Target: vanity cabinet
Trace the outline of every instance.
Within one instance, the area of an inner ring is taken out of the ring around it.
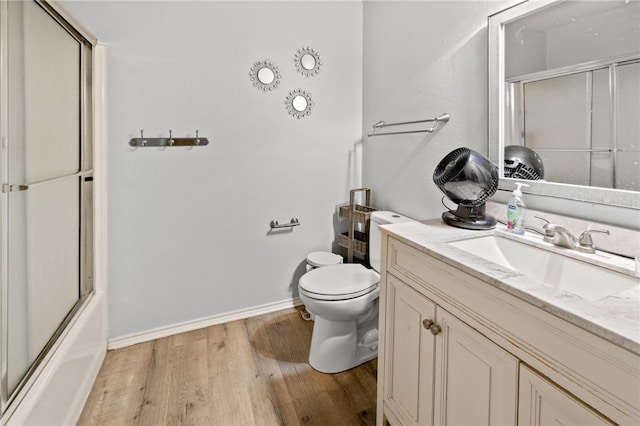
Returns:
[[[445,310],[401,281],[390,276],[387,284],[389,288],[387,303],[387,344],[385,349],[386,359],[389,366],[389,385],[385,401],[399,424],[450,424],[459,425],[482,424],[513,424],[516,417],[516,406],[518,363],[517,359]]]
[[[389,298],[387,304],[389,314],[387,324],[387,343],[384,349],[385,357],[388,361],[385,402],[392,408],[391,412],[396,413],[401,424],[428,424],[433,417],[435,336],[423,325],[433,321],[436,317],[436,305],[431,301],[403,283],[390,277],[388,281]]]
[[[519,404],[518,425],[527,426],[560,425],[608,425],[612,424],[559,388],[523,364],[520,368]]]
[[[421,249],[385,232],[382,239],[383,257],[380,300],[380,345],[378,365],[378,425],[458,425],[627,424],[640,424],[640,357],[495,287]]]

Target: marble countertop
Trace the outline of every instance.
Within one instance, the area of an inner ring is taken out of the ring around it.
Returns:
[[[500,224],[494,230],[486,231],[465,230],[446,225],[439,218],[425,221],[408,222],[382,226],[394,237],[429,255],[461,270],[487,283],[634,353],[640,355],[640,278],[635,275],[635,260],[597,251],[595,254],[586,254],[554,246],[543,241],[542,236],[528,232],[523,236],[516,236],[507,232],[505,226]],[[532,279],[513,270],[501,266],[448,244],[449,242],[493,234],[498,234],[507,238],[518,240],[570,257],[592,263],[630,276],[639,281],[637,285],[611,296],[594,301],[590,301],[573,294]]]

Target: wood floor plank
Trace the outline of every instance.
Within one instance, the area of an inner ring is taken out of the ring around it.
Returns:
[[[105,360],[86,405],[100,393],[100,399],[99,409],[92,412],[86,424],[99,425],[136,425],[143,397],[145,375],[139,373],[144,371],[149,363],[152,352],[152,343],[148,342],[127,348],[123,351],[112,356]]]
[[[377,377],[377,360],[373,360],[360,368],[352,369],[334,376],[341,387],[332,394],[337,399],[336,403],[341,405],[341,411],[348,414],[349,418],[359,419],[360,423],[356,422],[356,424],[375,424],[376,404],[371,402],[376,400],[376,388],[369,385],[370,377]]]
[[[377,364],[376,360],[342,373],[326,374],[314,370],[307,362],[313,323],[302,320],[296,308],[210,327],[108,352],[103,365],[77,425],[139,425],[146,426],[169,425],[219,425],[224,426],[279,425],[375,425],[376,384]]]
[[[209,372],[210,386],[214,393],[213,403],[214,417],[228,419],[230,424],[256,424],[252,411],[247,408],[252,406],[249,391],[253,377],[251,347],[246,336],[246,329],[241,321],[235,321],[224,325],[220,328],[211,327],[209,333],[209,348],[214,351],[209,358]]]
[[[172,351],[170,355],[170,381],[166,425],[195,425],[212,424],[210,413],[210,390],[208,378],[205,373],[208,368],[207,340],[203,337],[198,338],[197,334],[193,334],[190,339],[183,342],[179,339],[174,339]]]
[[[256,414],[257,423],[262,425],[283,424],[293,425],[297,423],[297,417],[291,396],[284,380],[283,373],[280,368],[274,348],[269,337],[271,326],[277,316],[273,313],[263,316],[249,319],[245,321],[248,336],[253,349],[253,357],[259,379],[262,385],[260,389],[256,389],[252,400],[254,404],[261,406]],[[271,415],[259,416],[263,409],[271,411]]]
[[[362,394],[362,388],[359,383],[350,383],[338,389],[328,392],[333,402],[336,407],[336,411],[340,412],[343,419],[343,424],[355,425],[368,424],[375,424],[369,423],[371,419],[375,422],[374,414],[375,412],[375,404],[370,400],[366,400]]]
[[[167,410],[169,399],[169,394],[167,385],[170,381],[170,355],[169,345],[170,339],[158,339],[153,342],[152,354],[149,365],[144,373],[146,375],[145,388],[142,404],[140,409],[138,425],[145,426],[160,425],[166,423]]]

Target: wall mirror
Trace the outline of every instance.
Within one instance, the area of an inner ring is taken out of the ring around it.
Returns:
[[[516,145],[532,150],[541,158],[544,165],[544,180],[531,181],[527,192],[536,194],[640,209],[640,34],[640,1],[560,1],[546,0],[525,2],[489,17],[489,158],[500,167],[500,175],[504,176],[505,147]],[[500,189],[512,190],[514,186],[513,179],[501,178]]]
[[[249,73],[250,79],[256,88],[264,92],[270,91],[278,87],[280,83],[281,77],[278,67],[270,61],[265,60],[263,61],[259,61],[254,63]]]
[[[294,61],[297,71],[302,74],[308,77],[314,76],[318,74],[322,66],[321,58],[319,54],[316,50],[309,47],[305,47],[298,50],[294,57]]]
[[[311,94],[301,89],[295,89],[289,93],[285,101],[285,107],[291,116],[300,119],[309,116],[314,105],[312,99]]]

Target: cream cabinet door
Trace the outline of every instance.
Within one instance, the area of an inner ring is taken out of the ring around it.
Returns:
[[[520,387],[518,425],[526,426],[543,425],[608,425],[612,424],[550,382],[540,376],[525,365],[520,366]]]
[[[436,305],[408,285],[388,275],[387,318],[386,328],[387,336],[385,354],[387,367],[385,377],[385,405],[391,409],[401,424],[432,424],[434,336],[424,325],[425,320],[427,325],[435,319]]]
[[[518,360],[513,356],[472,328],[438,306],[437,313],[437,323],[441,328],[441,333],[436,338],[434,425],[515,425],[516,419],[518,380]]]

